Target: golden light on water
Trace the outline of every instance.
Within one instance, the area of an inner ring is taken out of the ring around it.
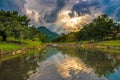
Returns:
[[[58,72],[65,78],[72,76],[70,74],[70,70],[76,71],[75,72],[75,74],[79,73],[77,72],[83,69],[83,67],[85,67],[83,63],[80,64],[79,60],[78,60],[74,58],[72,59],[73,58],[69,59],[70,58],[66,59],[57,65],[58,69]]]

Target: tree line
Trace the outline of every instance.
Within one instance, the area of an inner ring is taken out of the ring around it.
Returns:
[[[106,15],[107,14],[102,14],[104,15],[99,16],[96,18],[92,20],[92,22],[86,25],[80,30],[78,32],[74,32],[66,34],[63,34],[59,37],[53,40],[53,42],[67,42],[80,41],[91,40],[98,41],[111,40],[120,39],[120,24],[116,22],[114,22],[114,20]]]
[[[33,40],[38,39],[44,42],[46,39],[47,38],[43,35],[45,34],[43,34],[35,28],[36,27],[30,24],[30,19],[26,18],[28,17],[24,15],[19,15],[17,11],[5,11],[1,10],[0,13],[0,36],[2,40],[2,41],[6,41],[8,37],[14,37],[14,38],[19,40],[21,39],[25,39],[23,40],[28,39],[29,39]]]

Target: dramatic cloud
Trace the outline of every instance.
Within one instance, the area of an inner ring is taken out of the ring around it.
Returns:
[[[61,9],[65,6],[66,2],[65,4],[65,0],[56,0],[56,8],[53,9],[50,13],[46,13],[44,17],[45,21],[48,22],[55,22],[57,18],[57,15]]]
[[[117,21],[120,21],[120,4],[120,0],[11,0],[0,0],[0,9],[7,10],[15,10],[19,11],[20,14],[24,14],[28,16],[31,20],[31,23],[37,27],[37,26],[44,25],[51,30],[60,33],[66,32],[77,31],[83,27],[83,25],[87,24],[87,23],[91,22],[92,19],[102,14],[107,14],[112,17]]]

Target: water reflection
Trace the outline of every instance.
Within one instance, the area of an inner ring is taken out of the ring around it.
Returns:
[[[72,49],[68,48],[59,48],[59,50],[62,50],[64,55],[66,53],[70,55],[70,56],[77,57],[83,61],[88,67],[92,67],[95,71],[97,74],[102,75],[106,75],[106,77],[109,73],[114,72],[114,69],[118,67],[120,64],[120,57],[119,59],[120,55],[120,54],[111,54],[105,53],[101,51],[94,49],[89,49],[75,48],[70,48]]]
[[[37,74],[34,74],[30,76],[28,80],[81,80],[79,79],[84,80],[105,80],[107,79],[103,76],[104,77],[100,77],[96,75],[94,70],[91,68],[86,67],[86,65],[77,58],[76,57],[72,57],[68,55],[64,55],[60,52],[58,52],[58,53],[48,58],[44,61],[40,63],[38,68],[37,69]]]
[[[60,48],[50,48],[52,47],[48,48],[42,52],[33,52],[39,54],[25,55],[6,61],[1,63],[0,74],[0,80],[120,80],[118,76],[116,79],[116,75],[120,75],[120,66],[119,68],[120,62],[120,55],[116,54],[109,54],[102,52],[98,50],[92,49],[86,49],[71,47],[73,48],[66,48],[68,47]]]
[[[114,73],[112,73],[106,77],[110,80],[120,80],[120,67],[116,69]]]
[[[28,77],[32,74],[36,73],[36,67],[40,66],[37,64],[42,61],[43,59],[44,61],[45,56],[44,58],[44,54],[40,53],[42,54],[31,54],[23,55],[7,61],[5,61],[1,63],[0,72],[0,80],[27,80]]]

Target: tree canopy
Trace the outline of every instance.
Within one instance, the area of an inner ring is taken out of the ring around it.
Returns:
[[[15,38],[16,39],[30,39],[34,40],[35,38],[39,38],[40,40],[40,37],[43,41],[43,36],[45,39],[45,36],[44,35],[40,33],[41,32],[37,30],[34,26],[30,26],[30,20],[24,15],[19,15],[17,11],[5,11],[1,10],[0,13],[0,36],[2,37],[2,41],[6,41],[7,37],[11,37],[11,36]]]
[[[98,16],[97,18],[93,19],[94,20],[90,23],[84,26],[84,27],[80,32],[79,30],[78,36],[78,40],[93,40],[97,41],[109,39],[116,39],[117,35],[119,32],[120,28],[119,24],[114,22],[113,19],[109,18],[108,16],[104,14],[105,15]]]

